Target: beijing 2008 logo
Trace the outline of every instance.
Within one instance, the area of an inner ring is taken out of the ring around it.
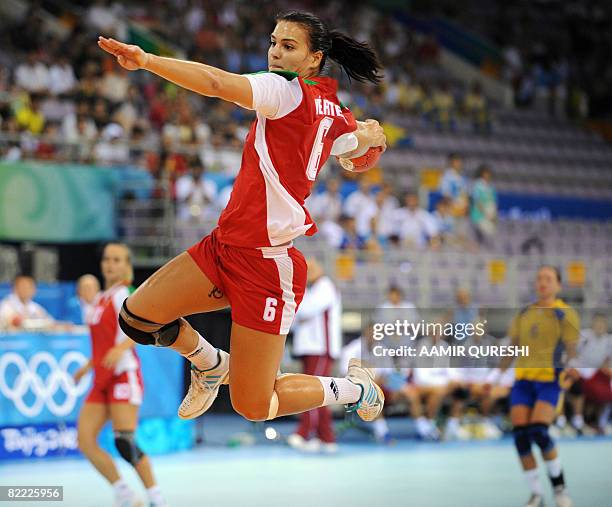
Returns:
[[[47,352],[39,352],[33,355],[28,361],[18,354],[11,352],[2,354],[0,358],[0,392],[13,402],[18,411],[26,417],[37,417],[46,406],[53,415],[60,417],[70,414],[73,410],[79,397],[89,388],[89,382],[82,381],[77,386],[67,368],[73,363],[77,363],[79,367],[87,361],[84,355],[77,351],[71,351],[63,355],[58,362],[54,356]],[[12,364],[19,371],[10,385],[7,376],[7,370]],[[50,371],[44,379],[38,374],[38,369],[43,363],[47,365]],[[36,400],[30,405],[23,399],[30,389],[34,395]],[[58,402],[53,398],[60,388],[64,392],[65,398],[62,402]]]

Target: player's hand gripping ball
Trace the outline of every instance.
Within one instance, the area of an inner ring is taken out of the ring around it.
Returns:
[[[351,159],[342,158],[336,157],[341,166],[346,170],[359,173],[369,170],[377,164],[383,152],[383,148],[380,146],[376,146],[368,149],[368,151],[362,156]]]

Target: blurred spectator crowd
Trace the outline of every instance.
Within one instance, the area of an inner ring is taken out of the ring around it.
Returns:
[[[0,157],[10,161],[30,158],[58,161],[74,161],[106,166],[138,166],[158,179],[169,178],[174,196],[174,181],[187,171],[191,155],[196,155],[213,172],[235,176],[240,164],[239,152],[253,117],[251,112],[221,101],[204,99],[144,72],[127,73],[97,48],[96,35],[103,34],[139,44],[149,50],[208,63],[233,72],[245,73],[267,68],[267,45],[275,14],[287,7],[281,2],[271,2],[261,6],[238,2],[156,1],[154,8],[146,2],[123,4],[100,0],[82,11],[52,11],[62,29],[50,29],[47,13],[34,6],[22,18],[3,20],[0,80]],[[337,27],[373,44],[385,67],[385,83],[379,87],[344,82],[341,100],[351,106],[356,116],[384,119],[387,111],[413,113],[440,129],[453,129],[459,115],[473,124],[475,129],[486,132],[490,127],[488,104],[477,83],[468,91],[435,72],[439,49],[435,39],[416,35],[393,18],[364,7],[345,10],[339,2],[315,10],[323,17],[339,23]],[[336,69],[330,69],[332,76],[343,79]]]

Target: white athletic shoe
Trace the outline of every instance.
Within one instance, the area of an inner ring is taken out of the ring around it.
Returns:
[[[192,419],[198,417],[208,410],[217,397],[218,391],[220,385],[229,383],[229,354],[218,348],[219,359],[219,363],[214,369],[203,371],[199,371],[192,366],[191,371],[191,383],[189,389],[178,410],[178,414],[181,419]]]
[[[138,498],[136,496],[134,492],[130,490],[130,494],[126,495],[116,496],[112,507],[143,507],[144,505],[142,501]]]
[[[327,454],[335,454],[338,452],[339,448],[337,443],[333,442],[321,442],[320,446],[321,450],[322,453]]]
[[[560,486],[554,489],[554,495],[555,503],[556,507],[573,507],[574,503],[571,499],[567,493],[565,487]]]
[[[544,507],[544,503],[542,495],[532,494],[530,498],[524,507]]]
[[[315,438],[308,440],[304,439],[301,435],[297,434],[292,434],[287,438],[287,442],[289,446],[299,451],[315,453],[321,451],[321,444],[320,440]]]
[[[374,381],[375,374],[373,369],[366,368],[362,367],[360,359],[351,359],[349,362],[348,373],[346,378],[355,384],[362,387],[362,395],[358,402],[345,406],[348,411],[356,411],[361,419],[368,422],[376,419],[382,412],[384,405],[384,395],[380,387]]]

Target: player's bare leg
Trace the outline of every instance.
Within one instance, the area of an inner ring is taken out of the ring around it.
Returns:
[[[80,412],[77,426],[78,442],[79,448],[100,474],[104,477],[112,484],[119,480],[120,476],[111,456],[98,445],[97,438],[102,428],[109,417],[109,411],[107,405],[100,403],[94,403],[86,402]]]
[[[349,365],[349,375],[345,378],[318,377],[300,374],[277,375],[283,354],[286,336],[260,332],[234,323],[232,327],[230,355],[230,393],[234,409],[249,420],[258,421],[273,419],[278,416],[301,413],[322,406],[334,404],[346,404],[357,410],[358,415],[365,420],[373,420],[381,413],[385,397],[372,379],[369,372],[355,363]]]
[[[114,403],[110,405],[110,416],[115,436],[115,444],[121,456],[134,467],[147,491],[148,500],[151,507],[163,507],[167,505],[164,500],[154,478],[150,461],[147,455],[143,454],[138,447],[135,441],[134,436],[137,426],[139,406],[127,403]]]
[[[536,401],[536,403],[530,415],[530,424],[533,434],[532,440],[540,447],[542,455],[547,467],[548,475],[554,491],[555,502],[557,507],[571,507],[574,505],[566,490],[561,462],[554,442],[548,434],[548,429],[555,417],[556,407],[545,401]]]
[[[109,407],[103,403],[93,403],[85,402],[79,416],[78,427],[78,438],[79,448],[96,469],[113,487],[115,500],[113,505],[124,507],[133,507],[140,505],[134,493],[121,477],[111,455],[101,448],[97,442],[97,438],[102,428],[110,416]]]
[[[125,302],[121,318],[131,329],[124,329],[128,335],[133,337],[135,333],[142,334],[142,340],[151,344],[155,343],[152,337],[155,333],[161,344],[177,351],[192,363],[192,380],[190,388],[179,409],[179,416],[186,419],[199,416],[211,406],[217,395],[219,386],[228,382],[229,364],[228,354],[224,351],[216,349],[186,321],[182,317],[187,315],[218,310],[229,306],[229,302],[222,292],[211,282],[187,252],[183,252],[161,268],[142,284]]]

